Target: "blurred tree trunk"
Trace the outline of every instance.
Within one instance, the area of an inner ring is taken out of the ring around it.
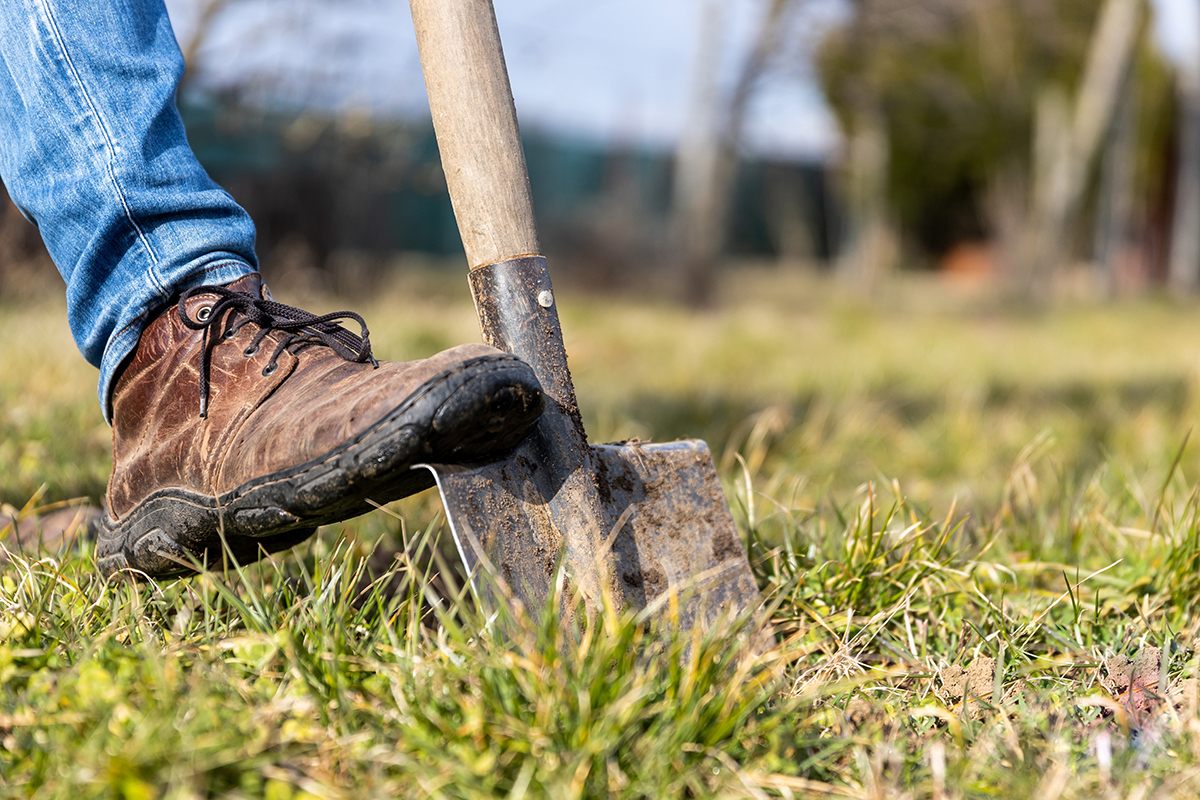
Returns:
[[[691,124],[677,150],[673,191],[674,274],[679,297],[691,305],[709,305],[713,296],[716,265],[727,238],[728,222],[737,165],[737,150],[742,136],[747,106],[761,75],[781,43],[784,16],[794,0],[768,0],[767,10],[749,53],[727,98],[723,101],[719,86],[720,46],[722,14],[720,0],[708,0],[703,13]]]
[[[777,250],[778,261],[781,266],[796,267],[812,265],[817,257],[817,246],[808,221],[819,218],[812,197],[810,197],[802,174],[776,168],[767,173],[765,183],[766,220]]]
[[[1131,66],[1133,51],[1143,22],[1144,0],[1104,0],[1091,40],[1082,79],[1072,107],[1064,91],[1050,86],[1039,95],[1035,113],[1032,193],[1028,220],[1016,250],[1016,263],[1009,266],[1017,294],[1027,300],[1034,300],[1047,289],[1057,269],[1068,256],[1069,233],[1083,199],[1096,156],[1109,131]]]
[[[1130,287],[1130,256],[1133,250],[1135,204],[1134,200],[1137,141],[1137,83],[1133,79],[1133,70],[1128,70],[1103,158],[1094,236],[1094,253],[1099,272],[1099,279],[1104,292],[1111,297]]]
[[[1174,291],[1192,293],[1200,289],[1200,52],[1193,52],[1191,62],[1180,68],[1177,85],[1179,114],[1179,148],[1174,215],[1172,227],[1168,272],[1168,284]]]
[[[845,220],[836,269],[841,278],[865,292],[871,290],[881,276],[892,271],[898,251],[898,237],[889,214],[889,178],[891,151],[888,130],[880,99],[872,89],[869,80],[856,85],[850,100],[851,111],[842,161],[842,186]],[[868,0],[855,0],[856,10],[850,36],[854,49],[870,47],[867,31],[875,5]]]
[[[722,184],[730,180],[722,173],[726,168],[721,153],[721,127],[719,77],[721,58],[721,34],[724,16],[719,0],[708,0],[703,10],[688,126],[677,149],[672,194],[673,278],[679,298],[692,305],[706,304],[711,298],[714,266],[724,241],[723,232],[713,225],[726,215],[721,200]]]
[[[865,103],[856,110],[852,129],[849,133],[844,161],[845,235],[836,267],[840,276],[852,285],[865,292],[871,290],[880,278],[893,270],[898,250],[898,238],[888,212],[888,181],[890,152],[888,134],[883,116],[872,106]]]

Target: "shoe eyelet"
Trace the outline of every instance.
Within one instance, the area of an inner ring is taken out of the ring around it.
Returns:
[[[261,374],[265,377],[269,377],[271,375],[276,371],[278,367],[278,363],[269,364],[263,369]]]
[[[235,338],[238,332],[237,328],[232,328],[223,334],[223,338],[226,340],[231,340]]]
[[[243,350],[243,357],[249,358],[256,354],[260,350],[260,345],[257,344],[252,347],[248,347]]]
[[[196,310],[195,315],[198,322],[207,322],[211,316],[213,305],[203,305]]]

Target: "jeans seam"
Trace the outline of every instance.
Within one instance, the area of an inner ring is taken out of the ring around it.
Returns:
[[[124,212],[125,218],[132,228],[147,254],[150,261],[150,267],[146,272],[161,294],[165,294],[166,290],[156,272],[159,259],[141,226],[135,220],[114,169],[113,162],[116,148],[103,116],[90,95],[68,51],[59,26],[49,5],[45,0],[39,0],[38,4],[42,10],[55,43],[69,70],[72,79],[78,87],[84,102],[101,134],[107,149],[105,171]]]

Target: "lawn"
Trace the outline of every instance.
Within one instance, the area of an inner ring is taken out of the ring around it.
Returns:
[[[42,551],[15,547],[0,568],[0,795],[48,797],[788,797],[1195,796],[1200,790],[1198,595],[1200,588],[1200,441],[1188,441],[1200,411],[1200,305],[1155,299],[1112,304],[1080,300],[1033,312],[1009,308],[982,289],[911,277],[863,299],[816,277],[744,266],[726,275],[719,307],[696,313],[637,298],[591,298],[562,287],[558,295],[581,405],[593,440],[703,438],[710,442],[770,611],[777,645],[757,659],[746,646],[753,620],[697,638],[649,633],[624,609],[611,608],[568,625],[536,610],[488,614],[473,605],[433,494],[425,493],[322,534],[264,565],[157,584],[106,583],[96,576],[90,546]],[[108,431],[95,405],[94,372],[74,352],[59,299],[0,307],[0,501],[8,516],[100,499],[108,472]],[[412,358],[477,335],[462,276],[413,269],[362,301],[279,295],[319,312],[353,305],[367,316],[378,356]]]

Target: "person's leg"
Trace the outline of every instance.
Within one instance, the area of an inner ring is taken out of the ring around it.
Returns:
[[[111,388],[119,367],[134,349],[151,316],[180,292],[195,285],[228,283],[256,270],[254,227],[248,215],[201,168],[188,145],[175,103],[175,92],[184,65],[162,0],[4,0],[0,5],[0,175],[16,205],[37,226],[66,284],[71,331],[84,357],[100,369],[99,396],[106,419],[112,419]]]
[[[204,174],[188,147],[173,99],[183,64],[161,0],[1,0],[0,5],[0,171],[20,209],[37,224],[66,283],[71,327],[81,350],[101,371],[100,400],[113,427],[114,465],[96,543],[97,564],[104,573],[131,570],[156,577],[187,571],[197,560],[219,565],[228,553],[243,561],[290,546],[311,534],[318,526],[350,517],[429,485],[433,479],[415,464],[472,462],[492,458],[518,444],[538,419],[545,399],[529,365],[490,347],[468,344],[413,363],[377,362],[371,353],[365,324],[355,315],[314,315],[274,302],[254,273],[253,228],[247,215]],[[362,337],[335,324],[338,316],[362,323]]]

